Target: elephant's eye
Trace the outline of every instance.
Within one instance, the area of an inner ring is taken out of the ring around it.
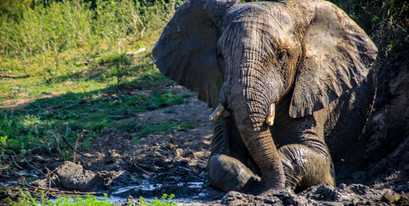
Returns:
[[[277,53],[277,59],[279,63],[284,63],[287,59],[287,55],[288,55],[286,51],[284,50],[279,50]]]
[[[225,67],[225,60],[223,55],[222,52],[221,53],[218,49],[216,56],[219,68],[222,70],[221,72],[223,72],[223,71]]]
[[[218,51],[217,54],[217,59],[219,60],[220,59],[224,59],[224,58],[222,53]]]

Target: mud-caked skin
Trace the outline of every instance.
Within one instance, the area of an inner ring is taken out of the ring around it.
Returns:
[[[200,99],[217,108],[210,119],[215,121],[215,131],[208,165],[209,183],[225,191],[235,190],[256,193],[263,193],[288,187],[301,189],[313,185],[322,184],[335,185],[333,164],[342,166],[336,169],[353,168],[363,162],[359,153],[366,142],[359,136],[365,124],[374,96],[372,80],[373,72],[371,68],[377,56],[377,48],[363,30],[348,16],[340,9],[331,3],[321,0],[291,0],[249,3],[241,3],[237,0],[187,0],[177,11],[165,28],[153,51],[155,62],[161,72],[181,84],[197,92]]]

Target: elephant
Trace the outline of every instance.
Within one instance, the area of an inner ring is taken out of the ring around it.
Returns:
[[[216,110],[208,118],[214,122],[214,132],[207,169],[209,184],[224,191],[239,191],[257,194],[266,194],[288,188],[296,190],[319,184],[335,185],[335,169],[359,167],[363,162],[362,152],[365,142],[361,135],[372,109],[376,86],[374,65],[377,57],[377,48],[368,35],[342,9],[331,3],[324,0],[285,0],[262,2],[248,2],[242,3],[238,0],[186,0],[176,11],[162,32],[152,51],[154,62],[163,74],[189,89],[198,93],[198,98]]]

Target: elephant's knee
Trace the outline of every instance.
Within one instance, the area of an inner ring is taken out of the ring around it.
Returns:
[[[286,184],[288,187],[302,189],[315,185],[320,184],[325,184],[335,186],[334,173],[331,158],[319,152],[317,152],[307,146],[299,144],[295,144],[293,145],[287,145],[280,148],[280,151],[285,172],[286,176]]]
[[[208,162],[208,174],[209,182],[211,185],[224,191],[240,191],[246,184],[249,180],[253,178],[257,178],[250,169],[238,160],[229,156],[221,154],[223,155],[212,155]]]

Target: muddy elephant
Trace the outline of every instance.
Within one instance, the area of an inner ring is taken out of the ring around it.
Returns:
[[[333,161],[349,166],[358,165],[363,162],[360,156],[364,142],[359,136],[371,109],[374,94],[373,71],[372,67],[377,55],[377,48],[364,31],[346,14],[338,7],[329,2],[321,0],[290,0],[242,3],[238,0],[188,0],[177,9],[173,17],[166,26],[153,50],[153,55],[155,63],[162,73],[179,83],[198,93],[198,97],[216,109],[209,118],[215,122],[215,128],[211,156],[208,163],[209,184],[226,191],[234,190],[262,194],[287,187],[302,188],[317,184],[335,185]]]

